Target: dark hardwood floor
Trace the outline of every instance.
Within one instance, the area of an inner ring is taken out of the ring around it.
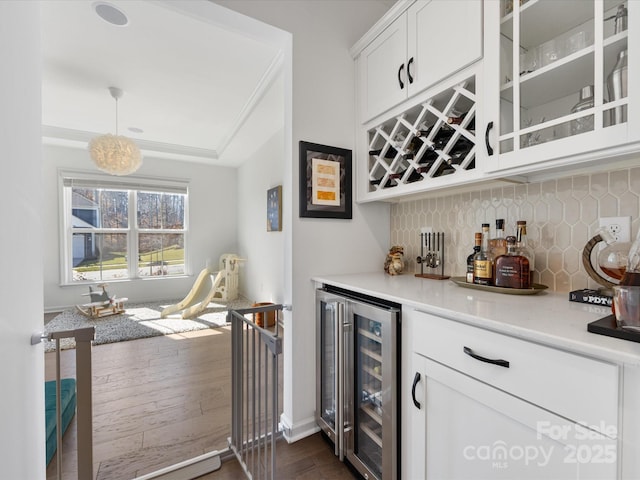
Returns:
[[[285,440],[280,440],[276,448],[277,455],[275,479],[292,480],[353,480],[356,476],[333,454],[333,449],[321,435],[318,433],[289,445]],[[231,460],[223,463],[221,469],[217,471],[199,478],[199,480],[238,480],[243,478],[243,470],[237,461]]]
[[[230,432],[231,404],[230,327],[96,346],[93,350],[94,480],[127,480],[214,450],[225,450]],[[353,478],[352,473],[334,456],[330,446],[317,434],[292,444],[279,440],[277,450],[277,479],[298,479]],[[76,479],[75,417],[63,440],[63,479]],[[222,469],[201,478],[212,479],[243,479],[241,467],[233,459],[224,463]],[[75,350],[61,351],[62,376],[75,376]],[[47,380],[55,377],[55,354],[45,354],[45,373]],[[56,457],[47,468],[47,480],[56,480]]]

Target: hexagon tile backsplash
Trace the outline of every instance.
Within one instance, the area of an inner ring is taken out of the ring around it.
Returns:
[[[432,227],[434,231],[445,231],[445,275],[462,276],[466,271],[466,258],[472,252],[475,232],[479,232],[482,223],[490,223],[492,236],[495,229],[495,218],[505,218],[505,235],[515,235],[516,220],[527,220],[527,242],[535,251],[535,282],[544,284],[554,291],[565,292],[585,288],[599,288],[598,284],[589,279],[582,265],[581,256],[584,246],[597,232],[600,217],[632,216],[632,241],[640,225],[640,167],[594,174],[569,177],[537,183],[509,186],[427,199],[406,201],[391,206],[391,244],[404,246],[408,273],[420,272],[415,260],[420,253],[420,227]]]

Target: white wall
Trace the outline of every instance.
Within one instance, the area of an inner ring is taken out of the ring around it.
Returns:
[[[380,270],[389,246],[390,225],[388,205],[354,205],[353,220],[303,219],[298,218],[298,144],[300,140],[351,149],[355,147],[354,128],[355,101],[354,96],[354,66],[348,50],[386,11],[388,6],[378,1],[357,0],[323,1],[220,0],[216,2],[293,34],[292,117],[285,119],[285,137],[288,128],[292,128],[290,153],[284,166],[284,189],[291,189],[284,229],[289,229],[290,239],[285,238],[285,263],[286,301],[294,306],[285,337],[285,392],[283,421],[290,427],[289,438],[295,439],[311,433],[315,428],[313,416],[315,405],[315,314],[314,291],[310,278],[317,274]]]
[[[30,334],[42,330],[42,209],[40,129],[41,118],[40,49],[39,2],[0,2],[0,17],[3,23],[0,29],[0,62],[3,72],[0,76],[0,137],[2,173],[0,177],[0,218],[3,226],[0,241],[3,274],[0,281],[0,325],[2,332],[0,339],[0,381],[2,388],[0,399],[0,477],[8,479],[45,479],[44,382],[43,353],[42,345],[30,346]]]
[[[238,238],[240,255],[247,260],[242,267],[240,289],[251,301],[280,303],[284,301],[284,232],[268,232],[266,226],[266,204],[267,190],[282,184],[284,135],[282,130],[259,149],[254,158],[249,160],[239,169],[238,182],[238,212],[239,234]],[[291,229],[290,223],[282,228]],[[282,189],[291,189],[288,185]]]
[[[238,134],[225,150],[223,157],[228,156],[241,159],[243,163],[238,172],[238,253],[247,260],[241,264],[240,289],[246,297],[253,301],[280,303],[284,301],[284,275],[285,237],[291,230],[290,222],[279,232],[268,232],[266,225],[266,204],[267,190],[279,185],[283,185],[283,196],[290,197],[291,188],[283,183],[285,147],[284,122],[285,111],[284,68],[281,66],[278,72],[272,76],[268,87]],[[256,138],[265,138],[264,134],[255,136],[254,132],[276,132],[270,135],[266,134],[267,141],[256,143]]]
[[[183,298],[192,286],[196,276],[206,265],[207,260],[211,259],[216,266],[221,254],[237,252],[237,169],[209,166],[198,163],[189,163],[153,158],[145,158],[143,165],[135,175],[173,179],[185,179],[189,181],[189,231],[187,239],[187,261],[191,269],[189,277],[139,280],[116,282],[109,287],[110,293],[128,297],[130,302],[175,299]],[[87,292],[86,285],[60,286],[60,225],[58,172],[59,168],[88,171],[99,173],[93,164],[86,149],[51,146],[44,146],[43,151],[43,182],[45,202],[43,213],[45,238],[43,249],[44,259],[44,306],[46,311],[54,311],[80,303],[86,298],[80,295]]]

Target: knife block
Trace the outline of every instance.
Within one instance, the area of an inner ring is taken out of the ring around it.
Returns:
[[[445,236],[444,232],[420,233],[421,255],[415,260],[420,266],[420,273],[415,273],[415,277],[443,280],[451,277],[444,275],[444,248]]]

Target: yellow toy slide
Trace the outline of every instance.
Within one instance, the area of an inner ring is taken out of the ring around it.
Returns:
[[[182,311],[181,318],[186,319],[193,318],[201,313],[206,309],[210,302],[216,298],[224,301],[237,299],[238,271],[239,262],[243,260],[233,254],[225,254],[220,257],[220,271],[213,271],[208,267],[202,270],[198,276],[193,286],[187,295],[181,302],[164,308],[161,313],[161,318],[166,318],[167,316],[177,312]]]
[[[164,308],[161,313],[161,318],[166,318],[167,316],[177,312],[182,311],[181,317],[184,319],[195,317],[207,308],[207,306],[216,294],[216,287],[221,281],[223,277],[223,272],[211,272],[207,267],[201,271],[189,293],[181,302]]]

